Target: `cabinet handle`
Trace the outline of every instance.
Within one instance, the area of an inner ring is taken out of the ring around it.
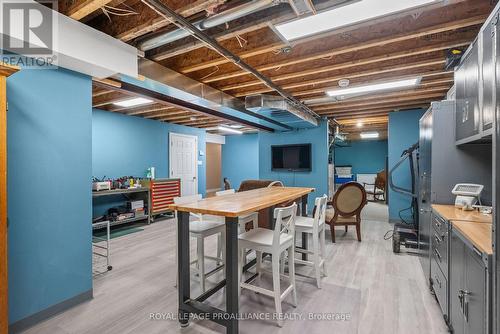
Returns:
[[[478,250],[474,245],[472,248],[475,253],[480,257],[482,257],[482,252]]]
[[[442,262],[442,258],[441,255],[437,249],[435,249],[434,252],[435,254],[438,258],[440,262]]]
[[[437,244],[440,244],[443,240],[436,234],[434,234],[434,237]]]
[[[442,288],[442,284],[440,280],[439,281],[438,277],[435,277],[435,280],[439,286],[440,290]]]
[[[441,225],[441,224],[436,218],[435,220],[435,224],[438,229],[440,229]]]
[[[458,297],[460,301],[460,307],[465,321],[468,322],[468,305],[467,296],[471,294],[469,291],[460,289],[458,293]]]

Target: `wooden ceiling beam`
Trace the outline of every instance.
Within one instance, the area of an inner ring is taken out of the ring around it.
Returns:
[[[123,92],[115,91],[111,91],[109,92],[101,95],[94,98],[93,99],[92,108],[96,108],[104,106],[120,101],[125,100],[131,97],[136,95],[132,94],[127,94]]]
[[[149,106],[145,107],[143,106],[135,108],[129,108],[126,113],[127,115],[136,116],[142,115],[154,112],[169,110],[173,110],[176,108],[173,106],[169,106],[158,104],[153,105],[155,106]]]
[[[269,25],[287,21],[297,18],[289,6],[284,4],[281,6],[276,6],[227,23],[226,25],[217,27],[207,30],[207,33],[219,42],[225,47],[231,50],[238,50],[242,53],[238,55],[243,59],[263,54],[285,47],[287,44],[279,39],[275,34],[268,29]],[[198,59],[200,63],[208,63],[215,59],[216,61],[210,64],[207,68],[228,63],[215,52],[209,52],[204,43],[197,40],[193,40],[187,41],[184,39],[158,48],[148,53],[148,58],[158,61],[162,61],[194,51],[199,50],[205,57],[194,56],[194,59]],[[243,53],[248,49],[245,45],[242,52],[239,42],[235,40],[228,44],[225,42],[243,35],[250,34],[244,38],[247,40],[255,38],[259,42],[259,46],[252,45],[251,52],[248,54]],[[327,9],[339,4],[339,0],[318,0],[314,6],[319,10]],[[264,29],[269,31],[265,34],[259,32]],[[187,57],[182,59],[183,62],[189,60]],[[170,64],[166,64],[167,67],[174,67]],[[277,38],[269,40],[273,36]]]
[[[368,117],[370,118],[377,117],[377,115],[383,114],[384,116],[391,112],[397,112],[403,110],[421,109],[426,109],[429,105],[420,103],[412,106],[402,108],[398,110],[394,108],[375,108],[370,110],[360,111],[337,112],[323,115],[321,116],[326,116],[332,118],[334,118],[339,121],[344,119],[353,120],[360,120]]]
[[[193,113],[185,113],[174,116],[165,116],[163,117],[159,116],[157,117],[161,117],[160,120],[165,121],[170,121],[177,120],[175,121],[189,120],[193,121],[198,120],[211,119],[211,117],[203,116]],[[196,119],[191,119],[191,118],[195,118]]]
[[[369,117],[361,119],[344,119],[340,121],[339,122],[340,125],[344,126],[353,125],[357,126],[358,123],[362,121],[363,125],[368,124],[384,123],[388,122],[388,116],[380,116],[378,117]]]
[[[397,97],[390,99],[386,99],[382,100],[378,98],[371,99],[358,102],[348,103],[339,103],[328,105],[321,106],[313,109],[315,112],[324,114],[326,111],[333,112],[344,109],[368,106],[373,106],[374,109],[376,105],[385,105],[388,103],[392,103],[396,104],[403,103],[407,103],[410,101],[418,101],[425,100],[426,102],[430,100],[439,98],[445,96],[445,93],[436,92],[438,93],[434,93],[413,95],[402,97]]]
[[[211,35],[214,39],[226,47],[233,44],[230,40],[250,32],[262,31],[259,35],[261,38],[257,45],[253,43],[251,49],[246,42],[246,46],[237,54],[243,59],[258,56],[270,52],[270,50],[277,50],[287,45],[277,37],[269,34],[269,22],[263,17],[254,21],[241,25],[233,24],[227,29]],[[171,45],[158,48],[148,53],[147,57],[155,61],[161,62],[173,57],[179,56],[206,46],[202,42],[195,40],[186,44],[184,40],[171,44],[180,44],[172,47]],[[219,55],[214,52],[214,56],[217,60],[202,67],[204,69],[228,63],[225,58],[218,58]],[[212,53],[210,49],[205,49],[205,53]],[[234,47],[228,47],[234,50]]]
[[[295,88],[333,82],[345,78],[351,79],[388,73],[409,70],[434,66],[440,66],[444,65],[445,61],[444,59],[434,59],[413,63],[408,63],[397,66],[390,66],[366,71],[345,73],[338,75],[331,75],[321,79],[301,80],[297,82],[282,85],[281,87],[287,90]],[[257,94],[267,93],[273,91],[269,88],[264,86],[264,88],[248,91],[234,93],[233,96],[240,97]],[[444,74],[443,70],[440,74]]]
[[[359,41],[366,41],[369,47],[431,35],[436,36],[444,32],[470,26],[482,24],[493,7],[486,3],[477,4],[470,1],[454,1],[441,8],[423,11],[417,20],[407,15],[396,15],[384,18],[383,22],[372,21],[368,24],[364,23],[335,30],[328,33],[298,40],[293,42],[293,47],[290,53],[274,54],[275,50],[282,48],[274,46],[267,48],[267,57],[259,57],[258,61],[249,60],[251,65],[259,69],[267,69],[260,66],[270,66],[276,68],[293,65],[296,59],[310,56],[311,58],[298,61],[319,59],[333,55],[337,55],[336,51],[339,50],[340,54],[355,51],[363,47]],[[169,61],[166,65],[183,73],[188,73],[205,69],[210,69],[228,62],[212,52],[210,56],[203,51],[190,52],[186,49],[181,52],[183,56]],[[265,51],[265,46],[259,43],[258,47]],[[236,47],[233,51],[237,53],[243,51]],[[346,45],[349,40],[355,42]],[[198,78],[202,77],[206,74],[201,74]],[[246,38],[254,33],[249,33]]]
[[[344,109],[328,109],[331,114],[337,113],[340,114],[346,114],[352,112],[361,112],[377,110],[393,110],[405,108],[418,108],[427,104],[423,103],[416,103],[410,100],[410,101],[386,103],[380,104],[367,105],[363,106]],[[320,115],[323,116],[320,111]]]
[[[457,41],[445,43],[440,43],[420,48],[401,51],[401,52],[385,54],[375,56],[363,59],[359,59],[348,61],[349,62],[338,63],[334,60],[332,65],[327,66],[315,67],[311,64],[311,68],[307,70],[278,75],[269,77],[276,82],[312,75],[357,67],[367,65],[373,65],[391,60],[404,59],[409,57],[433,53],[456,47],[463,47],[470,44],[472,40],[457,40]],[[232,90],[249,87],[262,84],[256,80],[252,80],[241,83],[225,86],[218,88],[224,91]],[[226,78],[218,77],[222,80]],[[212,80],[211,78],[207,80]]]
[[[338,121],[341,121],[350,117],[352,118],[353,117],[361,119],[364,117],[388,117],[388,114],[393,111],[388,110],[390,111],[380,111],[369,115],[363,114],[351,116],[341,116],[337,117],[333,116],[328,116],[329,119],[334,119]]]
[[[80,20],[103,7],[114,1],[112,0],[76,0],[63,9],[63,13],[68,16],[75,20]]]
[[[337,61],[333,58],[333,64],[328,66],[321,66],[320,68],[323,72],[381,62],[393,59],[397,59],[445,50],[457,47],[464,47],[468,45],[472,42],[473,38],[460,39],[458,36],[455,41],[449,41],[441,43],[436,43],[426,46],[403,51],[395,53],[382,54],[362,59],[357,59],[342,63],[336,63]],[[322,57],[313,56],[298,58],[293,58],[288,61],[288,66],[312,62],[318,60],[333,57],[338,55],[357,52],[361,50],[368,49],[367,45],[375,44],[372,48],[386,45],[387,43],[380,44],[376,43],[361,43],[349,48],[344,48],[350,52],[341,52],[340,50],[330,51],[330,55],[326,55]],[[248,73],[241,71],[237,71],[230,73],[223,73],[216,76],[211,76],[203,80],[204,83],[210,83],[246,75]],[[310,69],[297,73],[292,68],[287,73],[276,76],[271,76],[272,79],[276,81],[289,79],[304,75],[318,69]],[[277,64],[257,67],[258,71],[265,71],[279,68],[281,69],[284,67]],[[245,82],[246,87],[255,85],[255,80]],[[390,41],[393,40],[389,38],[386,40]]]
[[[392,108],[382,108],[380,109],[374,108],[370,110],[358,111],[338,111],[325,113],[320,116],[327,117],[331,117],[337,119],[368,117],[374,117],[381,113],[385,114],[389,112],[397,112],[406,110],[423,109],[427,109],[431,103],[435,100],[430,100],[424,101],[415,101],[411,104],[406,107]]]
[[[213,120],[196,121],[192,121],[184,122],[186,121],[177,122],[175,123],[187,126],[204,127],[209,127],[223,124],[228,123],[224,120],[220,119],[211,119]]]
[[[361,103],[365,101],[380,100],[388,99],[393,98],[401,98],[409,96],[418,96],[422,95],[435,93],[439,92],[445,94],[451,87],[451,85],[447,85],[445,86],[427,87],[402,90],[393,92],[383,93],[376,93],[364,95],[360,97],[350,98],[340,101],[336,101],[331,98],[324,96],[320,97],[320,99],[325,99],[325,101],[309,103],[307,105],[311,107],[325,105],[337,105],[357,103]]]
[[[151,32],[155,32],[170,25],[172,23],[159,15],[148,15],[148,18],[141,18],[137,25],[134,26],[134,23],[129,23],[133,28],[122,32],[115,36],[116,38],[126,42]],[[188,17],[200,12],[204,11],[210,7],[221,4],[226,0],[197,0],[180,8],[176,12],[184,17]]]
[[[104,16],[97,17],[87,23],[94,28],[125,42],[129,42],[136,38],[145,34],[167,26],[170,23],[154,11],[140,1],[138,1],[126,8],[138,14],[137,15],[117,16],[111,16],[111,23],[109,18]],[[176,1],[171,1],[169,5],[181,15],[187,17],[202,11],[215,4],[221,2],[218,0],[178,0]]]
[[[332,89],[337,89],[339,86],[329,86],[315,89],[299,91],[296,92],[292,91],[292,94],[297,97],[301,97],[304,99],[313,97],[315,95],[324,95],[327,90]],[[424,81],[421,82],[420,87],[428,87],[438,85],[448,85],[452,86],[454,82],[454,77],[450,76],[449,78],[445,78],[441,79]],[[411,77],[409,75],[404,75],[406,76],[391,77],[390,80],[400,80]],[[412,77],[420,77],[426,78],[425,74],[423,75],[413,75]],[[435,72],[431,72],[432,76],[436,76]],[[308,97],[303,97],[306,96]]]

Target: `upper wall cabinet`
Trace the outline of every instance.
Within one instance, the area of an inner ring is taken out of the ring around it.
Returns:
[[[490,142],[492,133],[495,108],[496,106],[496,97],[495,90],[497,86],[495,73],[499,70],[500,63],[496,61],[496,57],[500,56],[499,43],[500,33],[498,24],[498,12],[494,12],[489,18],[482,28],[477,38],[470,46],[464,55],[460,64],[455,73],[456,97],[456,141],[457,145],[474,142]]]
[[[465,54],[456,74],[456,80],[457,94],[456,99],[457,103],[456,114],[456,138],[457,142],[466,139],[477,136],[480,132],[479,126],[480,122],[479,96],[479,76],[478,53],[478,40],[476,40],[466,54]]]

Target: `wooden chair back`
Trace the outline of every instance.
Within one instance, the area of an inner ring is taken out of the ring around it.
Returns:
[[[378,172],[376,177],[375,180],[375,189],[385,190],[386,188],[386,175],[385,170]]]
[[[344,217],[351,217],[357,215],[359,215],[362,209],[367,203],[367,196],[366,191],[362,185],[356,182],[348,182],[339,187],[334,196],[332,201],[335,212],[337,214]]]

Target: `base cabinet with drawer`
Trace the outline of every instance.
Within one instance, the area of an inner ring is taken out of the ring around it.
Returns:
[[[449,292],[449,300],[450,324],[455,334],[470,334],[491,333],[491,328],[488,315],[490,311],[491,300],[489,292],[491,279],[488,269],[488,265],[492,259],[483,254],[467,241],[456,231],[452,229],[450,236],[450,269]]]
[[[449,232],[449,223],[437,214],[433,213],[432,218],[430,238],[431,245],[430,260],[431,264],[430,269],[430,283],[437,299],[445,320],[449,323],[449,313],[448,302],[449,298],[448,294],[449,270],[448,260],[449,256],[449,244],[448,240]]]

